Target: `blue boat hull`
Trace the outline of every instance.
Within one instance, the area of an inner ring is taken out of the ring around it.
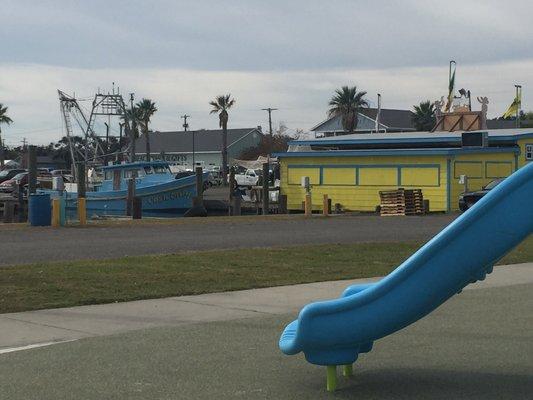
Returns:
[[[195,177],[190,176],[151,186],[137,188],[134,195],[141,198],[143,212],[154,213],[165,213],[182,214],[192,207],[192,199],[196,196]],[[117,191],[99,191],[86,193],[86,206],[88,214],[107,215],[126,215],[126,208],[127,190],[119,190]],[[77,193],[66,193],[66,204],[67,210],[73,210],[77,209]]]

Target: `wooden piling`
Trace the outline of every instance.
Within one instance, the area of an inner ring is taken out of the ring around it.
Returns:
[[[230,168],[229,177],[229,190],[228,215],[231,216],[234,214],[233,211],[234,203],[233,205],[234,191],[236,190],[237,186],[235,179],[235,172],[234,167]]]
[[[132,216],[133,212],[133,199],[135,196],[135,178],[130,178],[132,179],[128,179],[127,197],[126,200],[126,215],[128,216]]]
[[[21,223],[26,221],[25,207],[24,198],[24,188],[22,184],[19,184],[18,187],[17,199],[18,201],[18,210],[17,208],[18,214],[18,222]]]
[[[305,215],[307,216],[311,216],[312,214],[312,202],[311,193],[306,193],[305,198]]]
[[[262,176],[263,180],[262,191],[262,214],[264,215],[268,215],[269,213],[269,165],[268,163],[264,163],[262,167]]]
[[[277,211],[281,214],[286,214],[288,213],[287,200],[287,195],[279,195],[279,211]]]
[[[330,202],[327,194],[324,194],[323,197],[323,214],[324,216],[328,216],[330,211],[329,212]]]
[[[241,203],[241,197],[239,196],[234,196],[233,199],[233,215],[235,216],[239,216],[242,214]]]
[[[195,172],[195,177],[196,195],[193,199],[193,206],[202,206],[203,204],[203,168],[201,167],[196,167]]]
[[[15,202],[13,201],[5,201],[4,203],[4,207],[3,211],[4,215],[3,214],[4,223],[13,223],[14,221]]]
[[[84,227],[87,223],[86,208],[86,199],[83,197],[78,197],[78,214],[79,224]]]
[[[85,166],[83,163],[79,163],[78,165],[77,163],[77,192],[78,198],[85,198],[86,196],[86,175]]]
[[[59,198],[55,198],[53,199],[52,200],[52,227],[57,228],[61,226],[61,203]]]
[[[132,201],[132,219],[142,219],[142,201],[141,197],[135,196]]]

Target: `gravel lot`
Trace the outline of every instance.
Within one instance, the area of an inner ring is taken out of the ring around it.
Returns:
[[[315,217],[307,219],[297,215],[284,217],[249,217],[196,219],[172,221],[167,223],[151,223],[144,221],[139,224],[122,224],[59,229],[0,226],[0,265],[31,263],[42,261],[109,258],[133,255],[174,253],[180,251],[300,245],[309,244],[428,240],[456,218],[457,214],[447,215],[440,214],[418,217],[338,216],[327,218]]]

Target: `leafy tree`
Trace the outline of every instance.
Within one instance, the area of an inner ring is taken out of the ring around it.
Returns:
[[[412,117],[412,121],[415,126],[416,130],[421,131],[430,131],[436,125],[436,120],[434,104],[433,104],[429,100],[422,102],[418,105],[413,106],[414,108],[414,113]]]
[[[222,95],[216,96],[214,100],[208,103],[213,107],[209,114],[218,114],[219,118],[219,125],[222,129],[222,169],[224,184],[227,184],[228,165],[227,144],[227,126],[229,117],[228,110],[234,105],[236,101],[231,97],[231,93],[226,95]]]
[[[358,92],[356,86],[350,87],[344,86],[339,89],[336,89],[334,94],[329,103],[330,108],[328,112],[329,117],[340,116],[342,124],[344,130],[352,134],[358,123],[358,113],[361,108],[370,106],[365,98],[367,92],[363,91]]]
[[[156,105],[152,100],[143,98],[141,101],[136,104],[136,108],[139,110],[140,118],[140,124],[143,132],[145,136],[146,156],[147,161],[151,160],[150,149],[149,125],[151,118],[157,110]]]
[[[5,159],[4,154],[4,145],[1,134],[1,125],[4,124],[8,125],[12,123],[13,122],[11,118],[7,116],[8,107],[3,105],[4,104],[0,103],[0,168],[3,168],[4,166]]]
[[[288,144],[293,138],[287,135],[283,134],[275,134],[270,137],[270,135],[262,135],[260,142],[257,146],[249,148],[244,150],[239,154],[239,158],[243,160],[256,160],[260,156],[267,156],[272,153],[279,152],[286,152],[288,148]]]

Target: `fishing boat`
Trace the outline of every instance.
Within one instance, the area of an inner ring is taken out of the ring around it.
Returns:
[[[86,206],[88,215],[125,215],[128,190],[128,183],[129,179],[135,179],[135,196],[141,199],[143,213],[153,214],[165,213],[181,215],[192,207],[192,199],[197,195],[195,180],[195,175],[185,176],[178,178],[172,173],[167,162],[159,161],[151,162],[138,162],[113,165],[102,167],[103,179],[100,183],[93,185],[92,191],[86,191]],[[77,209],[77,194],[76,190],[70,191],[60,192],[56,191],[55,196],[62,195],[65,200],[67,211]],[[208,173],[204,173],[204,182],[206,182]]]

